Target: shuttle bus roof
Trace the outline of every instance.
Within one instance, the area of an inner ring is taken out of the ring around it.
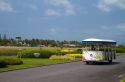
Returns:
[[[116,45],[116,41],[112,40],[102,39],[90,38],[87,39],[81,41],[83,42],[81,43],[86,44],[96,44],[109,45]]]

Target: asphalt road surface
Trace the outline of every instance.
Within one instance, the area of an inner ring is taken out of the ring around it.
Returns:
[[[119,56],[112,64],[104,63],[98,63],[94,65],[87,65],[80,61],[81,62],[76,62],[63,64],[53,65],[49,66],[39,67],[27,69],[12,71],[0,73],[0,82],[120,82],[120,80],[125,74],[125,56]]]

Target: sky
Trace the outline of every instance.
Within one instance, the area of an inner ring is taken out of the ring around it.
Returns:
[[[20,36],[23,38],[34,38],[45,39],[64,40],[73,40],[82,41],[83,39],[90,38],[94,38],[111,39],[115,40],[120,44],[125,44],[125,0],[0,0],[0,33],[1,35],[5,34],[9,37],[13,37]]]

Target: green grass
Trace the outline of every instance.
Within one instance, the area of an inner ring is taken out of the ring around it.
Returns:
[[[120,82],[125,82],[125,80],[121,80]]]
[[[4,72],[7,71],[20,69],[29,68],[41,66],[51,65],[54,64],[58,64],[62,63],[71,62],[71,60],[56,60],[44,59],[40,59],[26,58],[21,59],[23,60],[23,64],[21,65],[8,65],[8,66],[4,68],[0,68],[0,72]]]

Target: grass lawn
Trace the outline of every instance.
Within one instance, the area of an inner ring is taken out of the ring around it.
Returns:
[[[23,59],[23,64],[21,65],[8,65],[8,66],[4,68],[0,68],[0,72],[3,72],[12,70],[21,69],[35,67],[48,65],[57,64],[70,62],[72,61],[68,60],[57,60],[43,59],[37,59],[33,58],[35,59],[31,58],[23,58],[22,61]]]
[[[125,80],[121,80],[120,82],[125,82]]]

